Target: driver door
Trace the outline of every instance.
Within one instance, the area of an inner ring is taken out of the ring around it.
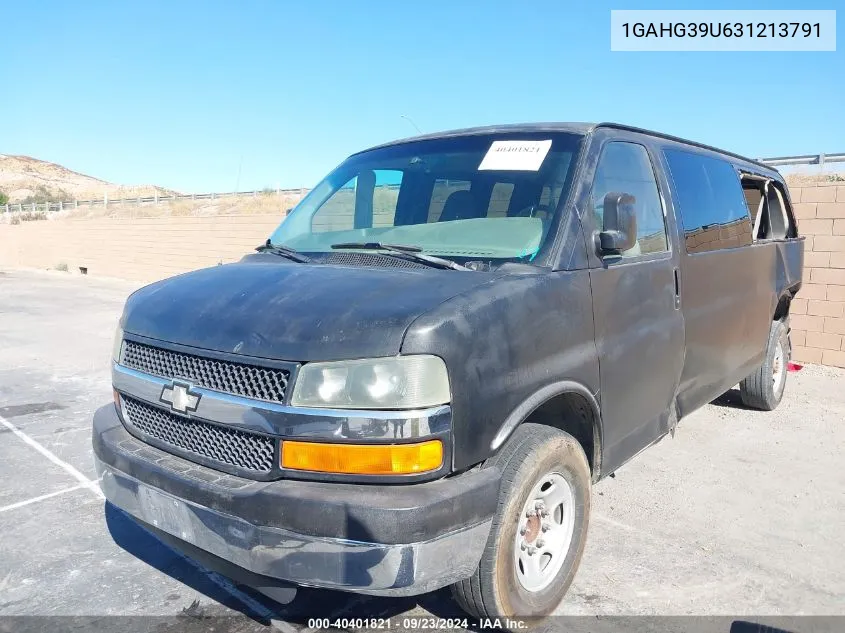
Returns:
[[[600,394],[604,431],[604,465],[611,471],[668,431],[675,421],[674,402],[684,357],[684,325],[677,285],[678,252],[673,252],[670,229],[674,231],[674,222],[667,222],[665,187],[660,182],[647,146],[634,137],[601,139],[590,196],[583,217],[590,253],[593,306],[600,371]],[[594,237],[603,227],[603,204],[605,196],[612,192],[633,195],[636,218],[636,242],[633,248],[616,255],[601,254],[597,249]]]

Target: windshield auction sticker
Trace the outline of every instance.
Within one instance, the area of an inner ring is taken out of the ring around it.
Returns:
[[[770,10],[611,10],[611,51],[836,51],[836,10]]]
[[[494,141],[477,169],[481,170],[538,171],[551,147],[552,140],[543,140],[541,141]]]

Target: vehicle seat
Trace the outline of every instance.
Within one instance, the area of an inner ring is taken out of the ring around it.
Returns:
[[[479,218],[484,216],[483,212],[475,203],[474,197],[469,190],[459,190],[450,194],[445,203],[438,221],[440,222]]]

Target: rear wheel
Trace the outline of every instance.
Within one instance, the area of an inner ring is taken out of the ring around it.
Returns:
[[[774,321],[771,326],[766,355],[762,364],[740,383],[740,393],[743,404],[747,406],[766,411],[774,410],[781,401],[785,388],[791,349],[788,334],[788,327],[785,321]]]
[[[528,423],[518,428],[504,448],[490,462],[501,469],[502,477],[497,510],[483,556],[473,576],[453,586],[453,595],[462,609],[477,617],[497,618],[518,616],[533,617],[550,615],[561,602],[575,575],[584,550],[590,511],[590,469],[582,447],[572,436],[551,427]]]

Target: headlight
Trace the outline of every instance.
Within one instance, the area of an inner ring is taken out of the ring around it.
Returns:
[[[119,326],[116,330],[113,342],[112,359],[115,363],[119,363],[123,339],[123,330]]]
[[[421,408],[448,403],[451,398],[447,372],[444,361],[437,356],[417,355],[376,359],[330,362],[317,362],[304,364],[299,371],[291,400],[292,406],[326,408],[379,409],[406,409]]]

